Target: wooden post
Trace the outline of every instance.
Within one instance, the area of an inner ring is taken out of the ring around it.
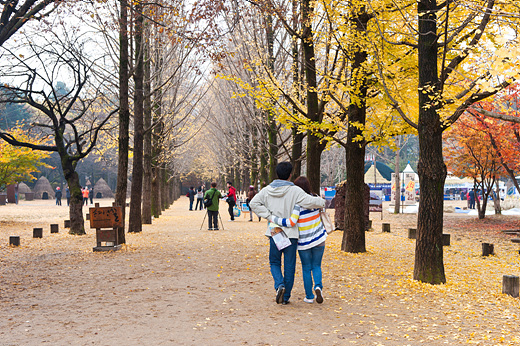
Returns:
[[[504,275],[503,278],[503,282],[502,293],[510,295],[515,298],[519,297],[519,289],[520,277],[512,275]]]
[[[65,220],[64,223],[64,228],[70,228],[70,220]]]
[[[90,215],[88,212],[86,215],[86,220],[90,220]]]
[[[386,232],[390,233],[390,224],[388,223],[382,223],[382,232]]]
[[[409,228],[408,231],[408,238],[411,239],[416,239],[416,231],[418,231],[414,228]]]
[[[59,233],[59,225],[57,224],[51,224],[50,227],[50,233]]]
[[[43,228],[33,228],[33,238],[42,238],[43,234]]]
[[[12,246],[20,246],[20,237],[18,236],[10,236],[9,241],[9,245]]]
[[[482,256],[485,256],[494,255],[494,244],[486,243],[482,243]]]
[[[443,246],[450,246],[450,239],[451,235],[449,234],[443,234],[442,237],[443,235],[442,241],[443,239]]]
[[[373,230],[372,229],[372,220],[368,220],[367,231]]]

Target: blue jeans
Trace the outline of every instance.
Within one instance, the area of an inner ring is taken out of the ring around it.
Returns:
[[[318,287],[321,289],[323,288],[322,281],[322,274],[321,265],[322,259],[324,252],[325,246],[316,246],[310,249],[302,250],[298,251],[302,265],[302,273],[305,291],[307,299],[314,299],[314,294],[312,290]],[[313,285],[313,277],[314,279],[314,288]]]
[[[269,258],[271,273],[273,277],[275,291],[282,284],[285,288],[284,301],[288,301],[291,295],[291,291],[293,287],[294,283],[296,260],[297,244],[298,240],[291,238],[291,245],[288,247],[280,251],[276,246],[273,239],[270,236],[270,245]],[[284,272],[282,276],[281,265],[282,253],[284,256]]]

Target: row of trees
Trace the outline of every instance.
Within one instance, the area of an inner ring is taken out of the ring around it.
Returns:
[[[321,154],[332,142],[343,146],[346,152],[345,169],[348,182],[343,250],[351,252],[364,252],[365,248],[362,202],[363,166],[367,145],[397,147],[394,136],[415,133],[419,141],[418,173],[421,185],[421,201],[417,223],[418,234],[414,278],[429,283],[445,283],[442,247],[443,189],[447,169],[443,159],[443,134],[466,112],[485,99],[493,96],[513,83],[518,74],[518,42],[515,37],[518,22],[517,5],[514,1],[443,1],[427,0],[396,2],[376,1],[297,1],[253,0],[245,2],[208,0],[204,2],[209,8],[219,4],[224,31],[232,31],[226,48],[229,53],[221,62],[219,90],[228,90],[233,98],[220,108],[220,112],[241,116],[240,129],[228,135],[227,143],[239,142],[238,148],[251,148],[248,153],[261,153],[260,162],[272,168],[279,158],[306,163],[306,173],[316,191],[320,184]],[[227,158],[263,175],[269,180],[268,170],[256,169],[254,156],[248,156],[235,149],[233,157]],[[257,131],[249,127],[248,119],[257,119],[253,126],[263,126]]]
[[[193,5],[181,0],[160,1],[152,4],[139,1],[102,2],[93,7],[70,1],[70,8],[57,1],[27,1],[23,4],[13,1],[2,11],[2,23],[12,23],[10,36],[4,33],[8,24],[0,24],[0,38],[8,37],[2,42],[1,95],[10,95],[3,101],[28,104],[40,113],[40,121],[34,123],[52,143],[35,144],[22,141],[8,131],[0,131],[0,137],[11,144],[60,153],[63,170],[72,192],[71,215],[72,233],[84,234],[77,179],[76,164],[95,148],[117,148],[118,168],[116,204],[125,205],[129,166],[133,174],[128,232],[137,232],[171,200],[168,188],[184,174],[196,174],[205,180],[235,180],[235,185],[266,184],[275,178],[274,168],[280,159],[293,161],[296,176],[306,174],[317,192],[322,180],[322,153],[338,144],[346,155],[341,161],[347,180],[345,226],[342,249],[349,252],[366,252],[363,202],[364,162],[367,146],[402,148],[404,143],[395,139],[399,135],[416,134],[419,142],[418,171],[421,187],[414,279],[435,284],[445,282],[442,247],[443,188],[446,172],[443,156],[443,134],[468,110],[484,111],[479,103],[511,85],[518,74],[518,43],[515,36],[517,22],[515,1],[471,0],[444,1],[428,0],[393,2],[378,0],[341,1],[337,0],[201,0]],[[55,34],[47,43],[26,33],[13,42],[5,43],[20,27],[30,21],[16,22],[26,6],[42,15],[57,15],[49,30]],[[70,91],[59,93],[55,82],[63,75],[73,82]],[[75,26],[64,17],[75,11],[81,26]],[[55,24],[62,22],[65,28],[60,31]],[[120,230],[120,241],[124,243],[124,230]]]
[[[3,8],[0,32],[9,26],[11,31],[2,44],[1,88],[2,103],[29,105],[36,112],[32,124],[41,141],[34,143],[26,140],[9,129],[0,132],[0,137],[12,145],[59,154],[63,171],[71,192],[70,217],[72,234],[85,234],[80,188],[76,169],[78,162],[96,150],[101,155],[118,147],[118,179],[116,191],[116,204],[126,205],[129,162],[132,166],[132,187],[129,226],[129,232],[140,232],[142,223],[151,223],[152,215],[158,216],[171,203],[174,191],[178,195],[175,153],[192,135],[191,131],[196,125],[188,126],[196,116],[191,112],[204,93],[202,68],[196,65],[202,51],[197,49],[200,41],[200,31],[194,29],[182,1],[168,1],[155,4],[136,2],[101,3],[87,6],[78,2],[44,1],[7,1]],[[67,80],[68,90],[60,90],[58,81]],[[44,20],[36,25],[27,20],[39,17]],[[124,242],[125,229],[121,229],[119,239]],[[28,13],[24,21],[19,20],[23,11]],[[39,31],[48,34],[41,37]]]

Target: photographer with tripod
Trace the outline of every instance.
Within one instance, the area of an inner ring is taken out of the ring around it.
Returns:
[[[218,224],[219,206],[219,200],[222,196],[219,190],[216,189],[216,182],[211,182],[211,188],[205,193],[204,198],[204,205],[206,206],[208,218],[208,230],[219,230]]]

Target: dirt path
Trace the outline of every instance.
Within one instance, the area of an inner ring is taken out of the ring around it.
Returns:
[[[412,281],[414,241],[406,238],[406,229],[415,225],[415,215],[385,215],[385,222],[392,223],[392,233],[383,235],[378,214],[374,218],[374,232],[367,232],[367,253],[355,255],[340,252],[341,235],[338,231],[329,237],[323,263],[325,302],[321,305],[303,303],[304,291],[299,266],[290,305],[284,306],[275,304],[273,283],[269,272],[267,239],[263,235],[266,222],[249,222],[242,215],[236,222],[228,222],[223,203],[221,207],[225,230],[215,231],[199,230],[204,215],[203,211],[187,211],[187,199],[183,197],[151,225],[144,225],[142,234],[127,234],[127,247],[117,253],[94,253],[95,238],[91,230],[87,236],[70,236],[61,228],[59,234],[49,234],[48,224],[61,222],[67,215],[67,207],[59,208],[42,201],[0,208],[0,345],[196,345],[331,345],[338,344],[379,345],[453,344],[475,342],[483,344],[513,344],[520,341],[520,300],[500,294],[502,274],[520,275],[518,250],[506,239],[494,233],[484,237],[495,242],[497,257],[480,258],[480,239],[452,229],[452,245],[444,250],[448,285],[432,286]],[[8,235],[22,235],[22,246],[18,248],[7,247]],[[31,239],[32,227],[44,227],[44,239]]]

